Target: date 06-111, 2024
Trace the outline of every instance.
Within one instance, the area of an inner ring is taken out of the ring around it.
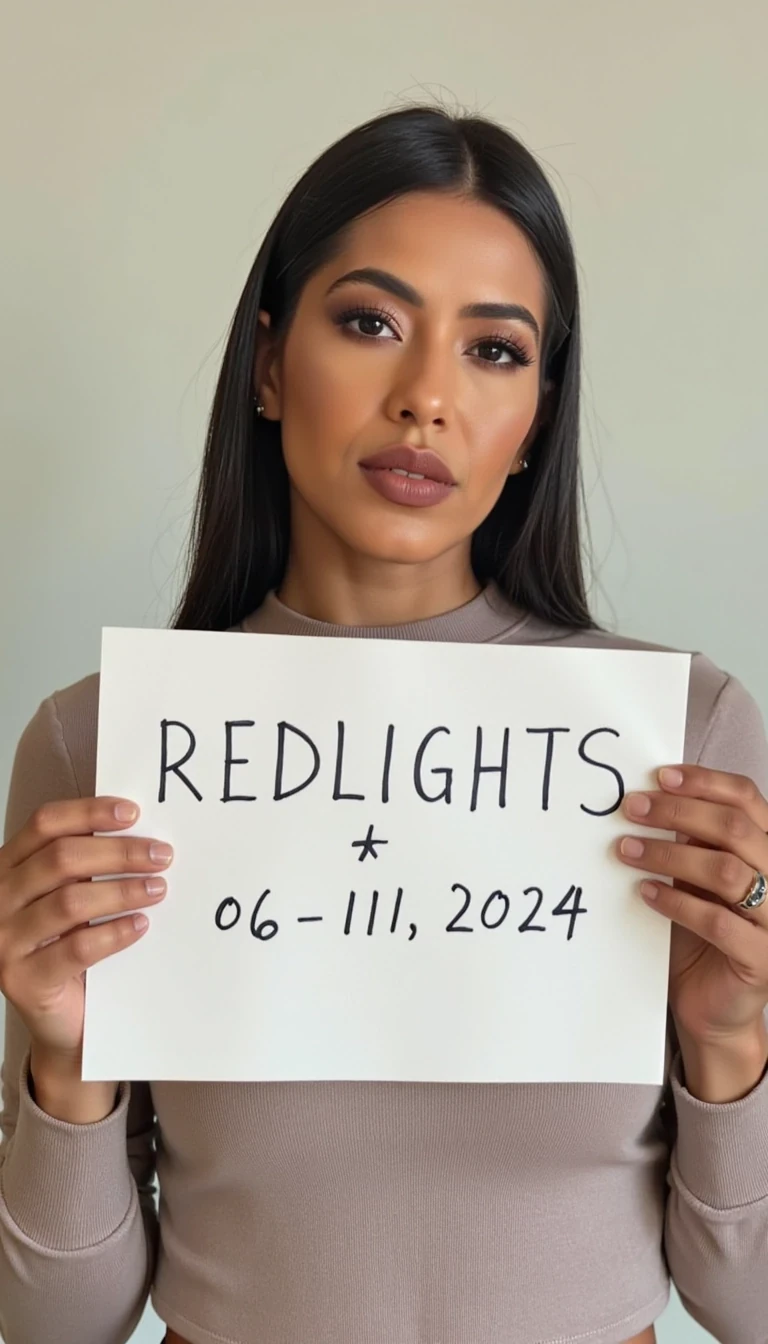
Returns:
[[[371,891],[366,923],[364,910],[356,914],[356,908],[363,904],[356,891],[350,891],[342,931],[347,936],[363,930],[368,937],[385,928],[391,935],[397,931],[403,899],[403,888],[398,887],[389,921],[387,925],[379,890]],[[479,928],[493,931],[504,925],[512,909],[512,902],[508,894],[499,889],[490,893],[480,909]],[[567,917],[566,941],[573,938],[579,916],[588,913],[588,908],[581,903],[583,891],[581,886],[571,885],[565,895],[551,910],[551,917]],[[540,921],[544,918],[540,913],[545,898],[541,887],[529,886],[521,894],[533,903],[524,919],[516,926],[519,933],[546,933],[552,926]],[[445,927],[447,933],[473,933],[479,931],[476,923],[459,923],[468,914],[472,901],[471,891],[463,883],[453,883],[451,892],[463,895],[463,903]],[[250,919],[250,933],[260,941],[269,941],[279,932],[279,925],[274,918],[260,918],[262,905],[272,890],[267,888],[257,901]],[[215,925],[220,931],[229,932],[238,924],[242,915],[242,904],[233,896],[221,901],[215,914]],[[325,922],[322,915],[297,916],[298,924]],[[412,941],[417,932],[417,925],[408,923],[408,942]]]

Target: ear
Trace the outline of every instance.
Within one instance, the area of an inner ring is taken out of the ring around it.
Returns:
[[[264,407],[264,418],[276,421],[280,421],[282,410],[282,384],[278,342],[271,328],[271,316],[266,310],[259,310],[254,369],[254,394]]]
[[[552,380],[546,380],[541,392],[538,406],[531,425],[522,444],[521,444],[509,473],[510,476],[519,474],[523,469],[522,464],[529,448],[535,440],[541,428],[550,422],[552,406],[552,392],[555,385]]]

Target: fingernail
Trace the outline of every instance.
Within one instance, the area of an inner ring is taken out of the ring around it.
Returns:
[[[683,774],[679,769],[673,768],[662,768],[659,772],[659,778],[661,783],[667,787],[676,788],[681,786],[683,782]]]
[[[631,858],[638,858],[642,856],[645,846],[643,842],[633,837],[627,837],[622,840],[620,845],[621,853],[625,856]]]
[[[628,814],[634,817],[642,817],[647,816],[651,809],[651,802],[647,795],[640,793],[629,793],[626,798],[625,803]]]
[[[147,895],[153,898],[162,895],[166,889],[166,882],[162,879],[157,878],[153,879],[151,878],[146,880],[144,884]]]
[[[136,820],[138,815],[138,809],[134,804],[128,803],[119,803],[114,808],[114,817],[120,822],[132,822]]]
[[[148,927],[149,921],[145,916],[137,914],[133,916],[133,926],[137,932],[143,932]]]
[[[649,882],[644,882],[640,884],[640,891],[644,899],[650,901],[654,901],[658,898],[659,892],[658,886]]]
[[[149,854],[150,860],[154,863],[165,865],[170,862],[173,856],[173,851],[170,845],[163,843],[155,842],[150,845]]]

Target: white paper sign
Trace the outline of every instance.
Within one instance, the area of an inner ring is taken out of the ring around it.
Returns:
[[[152,927],[137,944],[89,970],[83,1076],[87,1079],[662,1082],[670,926],[636,894],[640,875],[616,858],[614,844],[622,833],[665,834],[630,825],[618,805],[623,791],[654,786],[658,766],[682,760],[690,659],[684,654],[108,628],[103,637],[96,792],[129,797],[143,809],[133,833],[169,841],[176,849],[164,902],[148,911]]]

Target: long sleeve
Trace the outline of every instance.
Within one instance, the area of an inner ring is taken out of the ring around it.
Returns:
[[[153,1189],[155,1123],[149,1087],[145,1084],[121,1085],[115,1110],[103,1121],[90,1125],[72,1125],[50,1118],[36,1106],[28,1086],[28,1035],[16,1012],[8,1004],[2,1083],[2,1140],[0,1144],[0,1336],[10,1344],[106,1344],[126,1344],[142,1314],[154,1268],[157,1228]],[[14,762],[6,818],[6,838],[15,832],[41,803],[82,793],[52,698],[43,703],[21,737]]]
[[[671,1156],[664,1246],[673,1280],[689,1313],[722,1344],[764,1344],[768,1327],[768,1074],[748,1096],[731,1104],[707,1104],[693,1097],[685,1088],[678,1055],[672,1066],[670,1082],[676,1121],[676,1137]],[[738,681],[729,677],[720,692],[699,758],[702,765],[747,775],[768,795],[768,746],[759,707]]]

